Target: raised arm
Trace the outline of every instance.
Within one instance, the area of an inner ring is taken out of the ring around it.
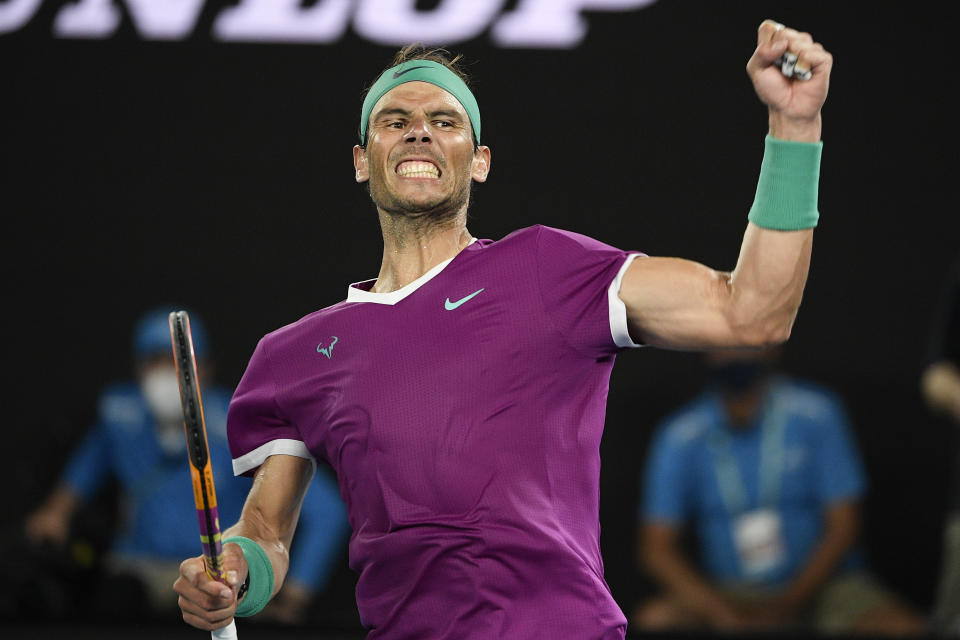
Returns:
[[[818,215],[816,209],[821,127],[821,109],[827,94],[833,57],[809,36],[767,20],[758,28],[758,45],[746,68],[759,98],[769,107],[769,132],[755,201],[752,208],[736,266],[732,272],[720,272],[686,259],[653,257],[635,260],[624,275],[619,295],[626,307],[630,332],[635,341],[668,348],[691,349],[770,346],[787,340],[800,303],[810,262],[813,230]],[[774,63],[787,51],[797,55],[796,68],[812,72],[808,81],[786,77]]]
[[[206,574],[202,557],[188,559],[181,564],[180,575],[173,589],[180,594],[179,603],[185,621],[194,627],[209,630],[227,626],[238,609],[238,591],[250,572],[250,585],[240,602],[249,597],[268,599],[280,590],[289,567],[289,552],[304,496],[312,477],[313,465],[310,460],[286,455],[275,455],[268,458],[258,471],[238,522],[223,533],[224,540],[241,536],[262,549],[262,555],[253,548],[254,553],[250,558],[251,549],[232,542],[224,545],[224,566],[227,572],[229,588],[209,578]]]

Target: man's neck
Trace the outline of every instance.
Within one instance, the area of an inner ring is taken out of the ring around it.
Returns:
[[[426,223],[420,220],[392,216],[380,210],[379,214],[384,243],[383,257],[380,271],[371,291],[377,293],[385,293],[397,290],[419,278],[435,266],[454,257],[471,242],[472,236],[466,228],[466,208],[453,219],[438,223]]]
[[[723,395],[722,399],[731,425],[739,431],[745,431],[753,427],[760,416],[769,386],[767,381],[755,385],[749,389],[738,393],[728,393]]]

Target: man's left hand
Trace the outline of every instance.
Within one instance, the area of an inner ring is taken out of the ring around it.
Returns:
[[[830,53],[808,33],[800,32],[768,19],[758,27],[757,47],[747,64],[747,70],[759,98],[770,109],[771,125],[773,130],[775,119],[788,130],[782,136],[771,130],[772,135],[791,140],[790,129],[808,129],[813,125],[819,137],[820,111],[826,99],[833,59]],[[786,51],[798,56],[794,67],[799,71],[810,70],[811,74],[809,81],[786,77],[775,63]]]

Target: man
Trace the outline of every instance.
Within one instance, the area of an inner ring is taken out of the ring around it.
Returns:
[[[632,621],[641,630],[716,628],[728,630],[787,626],[829,634],[858,633],[902,635],[926,631],[921,620],[867,573],[861,551],[855,546],[860,524],[859,505],[866,487],[861,463],[841,403],[830,393],[814,385],[773,375],[776,351],[708,354],[710,389],[676,412],[657,430],[646,467],[638,549],[642,565],[662,588],[664,593],[640,604]],[[698,555],[684,545],[683,534],[688,524],[696,530]]]
[[[960,426],[960,261],[956,261],[949,275],[941,313],[936,322],[932,354],[922,374],[921,387],[924,399],[930,408],[947,417],[956,425]],[[943,555],[933,620],[936,631],[941,634],[955,636],[960,634],[960,459],[955,463],[950,510],[944,530]]]
[[[133,332],[133,352],[137,379],[109,385],[100,395],[97,422],[71,456],[56,488],[38,509],[29,515],[24,526],[31,543],[51,542],[60,547],[69,541],[71,520],[76,510],[96,495],[110,478],[117,481],[123,501],[121,527],[112,541],[106,564],[108,578],[95,606],[123,591],[127,602],[149,614],[168,615],[178,606],[170,587],[178,575],[180,560],[200,547],[192,485],[188,470],[179,387],[173,360],[168,321],[170,307],[153,309],[140,317]],[[306,602],[324,586],[345,541],[346,513],[333,481],[320,474],[305,499],[302,528],[316,532],[299,543],[291,579],[269,613],[276,619],[291,622],[303,620]],[[199,361],[197,370],[204,379],[203,396],[208,437],[221,517],[236,520],[251,484],[247,479],[233,477],[226,437],[226,419],[230,393],[212,381],[213,362],[209,355],[208,333],[201,318],[194,312],[191,321],[194,344]]]
[[[98,493],[109,479],[117,480],[123,498],[122,523],[111,545],[107,566],[109,575],[133,574],[144,589],[144,607],[155,612],[175,611],[176,603],[169,593],[169,585],[176,577],[180,558],[196,551],[198,543],[191,483],[186,468],[186,447],[177,378],[173,362],[167,316],[172,309],[160,308],[143,313],[134,327],[132,345],[136,379],[109,385],[100,395],[96,422],[71,456],[57,486],[39,508],[29,515],[25,523],[27,537],[35,543],[49,541],[61,546],[67,542],[74,513]],[[212,383],[202,389],[221,513],[228,517],[239,514],[250,483],[231,478],[225,429],[229,392]],[[194,314],[192,326],[200,373],[208,380],[213,365],[208,357],[207,332],[201,319]],[[165,525],[157,528],[158,519]]]
[[[576,234],[540,226],[518,231],[497,242],[475,239],[465,227],[472,181],[485,182],[491,169],[491,150],[482,144],[479,105],[453,64],[439,54],[406,49],[369,89],[360,116],[360,144],[354,148],[355,180],[368,185],[383,231],[383,258],[377,279],[350,286],[346,301],[310,315],[261,339],[232,401],[228,425],[236,472],[256,475],[241,521],[226,532],[227,586],[207,580],[200,558],[185,561],[176,585],[185,621],[204,630],[225,626],[233,616],[254,614],[283,583],[300,495],[316,457],[335,467],[353,529],[349,562],[360,574],[356,594],[361,620],[372,638],[624,638],[626,621],[604,581],[599,545],[599,449],[609,377],[616,352],[639,343],[671,348],[758,346],[787,339],[807,275],[816,209],[822,105],[827,93],[832,57],[808,35],[765,20],[747,71],[771,114],[764,169],[736,270],[726,274],[680,259],[639,257]],[[789,50],[808,81],[791,80],[774,63]]]

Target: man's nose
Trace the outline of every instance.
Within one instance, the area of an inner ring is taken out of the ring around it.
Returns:
[[[410,127],[405,136],[405,141],[410,143],[417,142],[427,143],[431,141],[431,132],[429,124],[425,118],[415,118],[411,123]]]

